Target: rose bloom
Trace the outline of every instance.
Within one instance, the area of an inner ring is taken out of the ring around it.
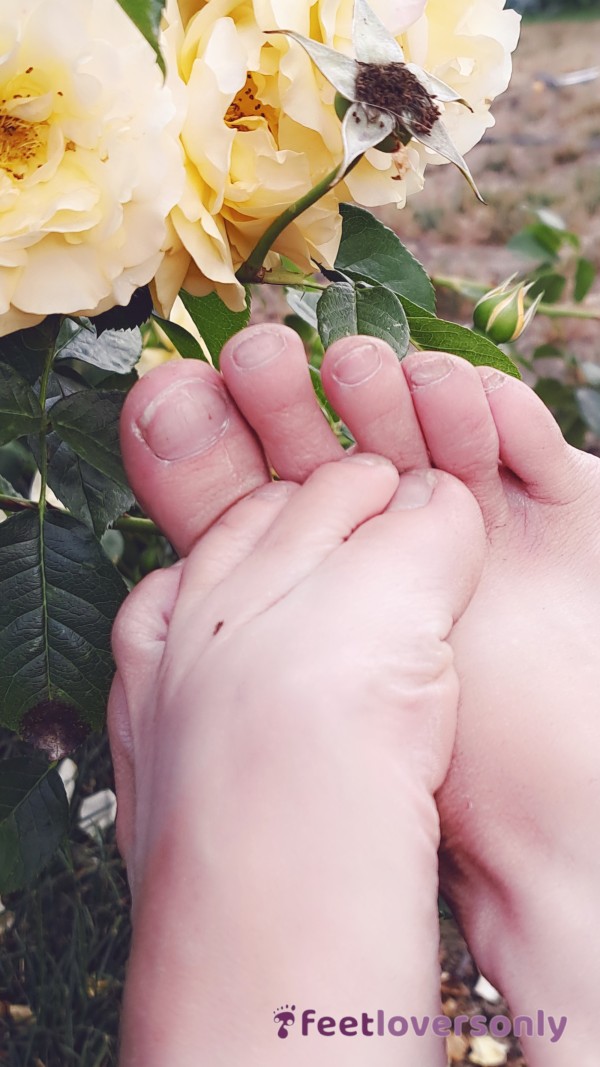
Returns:
[[[341,124],[334,111],[334,91],[300,46],[281,36],[264,36],[263,30],[291,29],[352,55],[352,0],[171,0],[167,9],[167,52],[186,86],[186,114],[182,132],[187,174],[185,192],[172,214],[173,244],[156,281],[159,301],[168,307],[181,284],[197,296],[216,290],[233,310],[243,308],[245,292],[234,276],[270,223],[342,161]],[[511,54],[518,40],[519,15],[505,10],[503,0],[372,0],[372,7],[403,47],[407,62],[415,62],[457,89],[473,108],[473,114],[460,104],[440,105],[449,132],[461,153],[472,147],[494,121],[489,114],[490,101],[507,87],[511,72]],[[408,196],[422,188],[426,164],[446,162],[414,141],[393,156],[371,149],[342,184],[298,219],[279,238],[274,248],[308,271],[313,261],[332,266],[342,233],[337,204],[350,199],[369,208],[392,203],[403,207]],[[276,257],[271,256],[266,265],[276,265]]]
[[[115,0],[0,0],[2,11],[0,39],[0,335],[35,324],[51,313],[99,313],[117,304],[127,304],[134,290],[152,279],[162,259],[167,232],[166,219],[183,189],[184,172],[176,109],[170,89],[165,87],[151,48]]]

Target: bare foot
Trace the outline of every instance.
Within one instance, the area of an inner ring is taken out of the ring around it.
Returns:
[[[458,735],[450,772],[438,796],[444,839],[442,884],[458,915],[482,970],[504,993],[517,1014],[568,1019],[563,1036],[552,1043],[547,1021],[545,1037],[523,1038],[530,1067],[591,1067],[598,1064],[596,1025],[600,960],[600,716],[597,709],[600,690],[600,462],[567,446],[549,412],[526,385],[486,369],[477,370],[455,357],[426,353],[409,357],[401,367],[385,345],[361,339],[341,342],[328,353],[322,372],[327,394],[362,446],[390,457],[401,471],[422,464],[425,445],[435,467],[459,477],[478,499],[486,523],[488,546],[484,576],[472,603],[452,635],[461,685]],[[409,383],[415,411],[408,411]]]
[[[122,1066],[212,1065],[331,1064],[349,1067],[360,1064],[435,1067],[445,1061],[442,1040],[429,1031],[426,1037],[302,1037],[299,1028],[280,1043],[276,1030],[291,1023],[284,1004],[339,1018],[382,1010],[389,1016],[434,1016],[439,1012],[436,897],[438,822],[433,796],[447,772],[454,737],[457,687],[447,635],[469,601],[481,571],[484,544],[480,512],[463,485],[442,473],[401,477],[389,463],[357,457],[323,465],[301,488],[285,483],[268,486],[264,454],[222,383],[207,367],[180,366],[152,373],[132,392],[123,419],[124,454],[135,488],[187,557],[175,570],[152,577],[134,592],[118,619],[114,641],[118,670],[109,713],[119,801],[118,834],[134,890],[134,940],[124,1010]],[[254,424],[280,401],[268,389],[245,404]],[[269,458],[292,443],[293,416],[265,444]],[[295,414],[317,416],[308,393],[300,392]],[[299,456],[308,474],[311,454]],[[321,419],[314,433],[329,433]]]

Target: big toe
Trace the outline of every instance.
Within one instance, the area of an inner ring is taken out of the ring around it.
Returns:
[[[187,555],[200,536],[235,502],[269,480],[267,464],[260,443],[233,401],[221,376],[207,364],[188,360],[164,364],[142,378],[128,395],[121,418],[121,444],[124,462],[133,491],[145,511],[160,527],[181,555]]]

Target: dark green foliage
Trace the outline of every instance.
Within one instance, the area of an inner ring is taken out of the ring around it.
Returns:
[[[68,804],[63,783],[56,770],[38,759],[23,758],[0,761],[0,853],[2,860],[0,871],[0,892],[4,895],[24,886],[30,885],[51,858],[68,829]]]
[[[110,646],[110,632],[113,620],[126,592],[124,584],[90,530],[71,516],[57,512],[47,512],[43,524],[37,512],[25,511],[0,524],[0,719],[5,726],[18,730],[26,712],[45,700],[57,700],[73,708],[73,717],[95,728],[102,725],[113,668]]]
[[[121,994],[130,942],[129,896],[125,874],[115,845],[114,828],[93,841],[76,826],[79,805],[84,796],[105,788],[115,788],[106,738],[92,737],[77,754],[78,771],[71,808],[71,829],[68,838],[31,888],[3,896],[6,911],[0,917],[0,998],[4,1009],[0,1014],[0,1060],[9,1067],[115,1067],[117,1063],[117,1041]],[[0,769],[4,760],[24,755],[25,746],[0,730]],[[14,1005],[21,1009],[20,1014],[10,1014]]]

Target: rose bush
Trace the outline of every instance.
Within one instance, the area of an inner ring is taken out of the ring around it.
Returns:
[[[186,87],[186,109],[182,137],[186,158],[186,188],[172,215],[173,237],[171,253],[159,272],[157,288],[161,304],[169,306],[181,284],[198,296],[215,289],[234,311],[244,307],[244,290],[234,276],[263,232],[284,208],[307,192],[339,163],[342,155],[341,126],[334,109],[334,91],[301,48],[284,37],[263,35],[265,30],[291,29],[352,55],[352,0],[208,0],[170,0],[168,11],[167,51]],[[472,114],[461,104],[446,104],[444,120],[459,151],[470,149],[493,122],[488,110],[491,102],[509,84],[512,52],[518,40],[519,15],[504,9],[504,0],[373,0],[372,7],[403,47],[407,62],[417,63],[458,90],[474,110]],[[280,238],[274,248],[308,270],[311,258],[331,266],[341,237],[337,204],[348,199],[368,207],[393,203],[403,207],[408,196],[422,188],[426,164],[445,161],[413,142],[392,157],[372,149],[334,192],[299,218]]]
[[[49,313],[98,313],[116,304],[127,304],[134,290],[152,279],[162,259],[168,213],[180,197],[183,184],[183,165],[175,106],[170,88],[165,87],[152,50],[115,0],[14,0],[3,4],[0,55],[0,335],[40,322]]]

